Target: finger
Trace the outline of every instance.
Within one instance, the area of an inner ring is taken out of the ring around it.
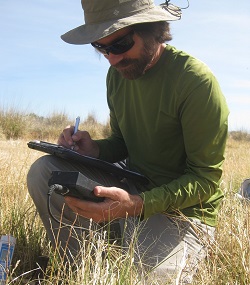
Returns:
[[[63,146],[67,148],[70,148],[70,146],[66,140],[65,141],[65,137],[63,133],[61,133],[58,139],[57,144]]]
[[[124,195],[126,193],[127,196],[127,192],[124,190],[116,187],[112,187],[96,186],[94,189],[94,193],[96,196],[109,198],[109,199],[117,201],[119,201],[121,196],[122,195]]]
[[[57,143],[59,145],[64,145],[65,143],[65,141],[63,133],[61,133],[58,138]]]
[[[82,139],[83,139],[82,133],[84,132],[82,131],[77,131],[74,135],[73,133],[71,137],[74,142],[77,142],[81,140]]]
[[[84,130],[80,131],[77,133],[77,136],[79,136],[79,139],[86,141],[91,141],[91,137],[88,131]]]
[[[68,126],[63,130],[62,134],[63,132],[64,139],[68,146],[72,146],[74,143],[73,138],[72,140],[72,136],[74,129],[74,127],[72,126]]]
[[[105,216],[104,218],[102,207],[100,207],[100,203],[91,202],[82,200],[75,198],[67,196],[66,195],[65,200],[66,204],[70,207],[72,211],[84,217],[89,219],[93,219],[93,221],[97,222],[97,223],[105,221]]]
[[[69,196],[65,196],[65,200],[67,204],[70,208],[73,208],[77,210],[77,212],[84,212],[88,213],[88,212],[92,213],[100,211],[99,203],[97,203],[80,199]]]

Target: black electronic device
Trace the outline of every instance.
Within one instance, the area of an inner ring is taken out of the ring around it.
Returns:
[[[63,196],[72,196],[77,198],[95,202],[100,202],[104,200],[104,197],[99,197],[94,194],[93,189],[97,186],[101,184],[92,180],[85,176],[81,173],[76,171],[52,171],[51,177],[48,182],[48,186],[53,187],[54,192]]]

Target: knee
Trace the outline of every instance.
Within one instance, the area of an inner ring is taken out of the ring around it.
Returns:
[[[41,157],[34,162],[31,166],[28,172],[27,177],[27,184],[28,190],[31,196],[35,190],[37,193],[38,188],[48,189],[48,181],[51,174],[51,165],[50,160],[51,162],[51,157],[46,155]]]

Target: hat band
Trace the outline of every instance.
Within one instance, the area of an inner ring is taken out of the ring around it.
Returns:
[[[144,12],[154,8],[155,7],[153,3],[149,3],[149,1],[136,1],[132,4],[128,2],[127,2],[120,4],[120,6],[115,7],[105,10],[94,12],[84,11],[85,23],[86,24],[94,24],[103,22],[109,20],[111,21],[117,19],[126,18],[142,12]]]

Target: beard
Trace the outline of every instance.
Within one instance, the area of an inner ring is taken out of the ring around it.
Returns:
[[[142,76],[145,72],[147,67],[152,61],[154,57],[155,51],[155,45],[152,41],[148,42],[144,41],[144,48],[143,48],[141,53],[140,58],[134,59],[129,58],[125,58],[122,60],[117,64],[113,66],[122,76],[123,77],[130,80],[134,80],[137,79]]]

